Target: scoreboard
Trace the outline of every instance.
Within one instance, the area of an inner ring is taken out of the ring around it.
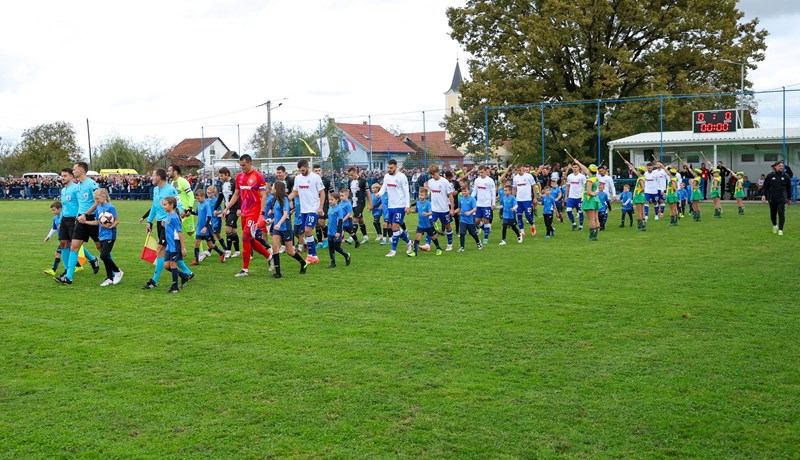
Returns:
[[[698,111],[693,111],[693,133],[714,133],[735,132],[737,125],[737,111],[733,109],[728,110],[720,110]]]

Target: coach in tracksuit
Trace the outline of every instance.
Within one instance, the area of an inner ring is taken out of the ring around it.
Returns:
[[[784,166],[783,162],[779,161],[772,165],[773,171],[766,176],[763,187],[762,203],[769,201],[770,209],[770,215],[773,226],[773,232],[783,236],[783,229],[785,221],[785,206],[790,203],[792,194],[791,187],[791,179],[784,171]]]

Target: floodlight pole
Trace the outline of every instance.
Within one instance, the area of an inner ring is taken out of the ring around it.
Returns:
[[[737,102],[737,111],[739,120],[737,122],[737,126],[742,129],[744,128],[744,78],[745,64],[747,63],[742,63],[726,59],[719,59],[723,62],[741,66],[740,85],[740,95]]]

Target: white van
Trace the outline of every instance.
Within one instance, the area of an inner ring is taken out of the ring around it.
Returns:
[[[47,172],[31,172],[27,173],[24,173],[22,177],[25,179],[60,179],[60,175],[55,173]]]

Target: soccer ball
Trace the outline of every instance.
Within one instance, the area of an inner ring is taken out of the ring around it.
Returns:
[[[102,225],[107,226],[113,224],[114,220],[114,217],[112,213],[108,212],[102,212],[99,217],[99,221]]]

